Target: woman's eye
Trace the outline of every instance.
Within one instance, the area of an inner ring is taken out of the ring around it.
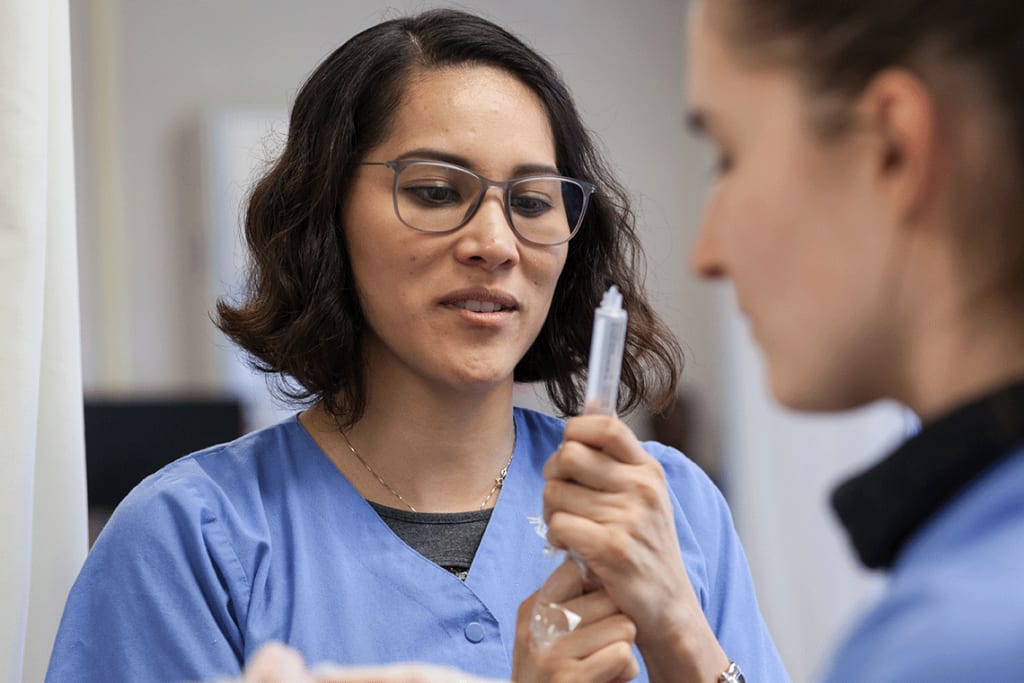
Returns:
[[[434,185],[432,186],[416,186],[404,188],[404,192],[409,195],[417,201],[425,205],[447,205],[460,202],[461,198],[457,190],[451,187]]]
[[[699,158],[702,166],[708,168],[708,172],[710,176],[716,179],[728,173],[733,169],[734,163],[734,157],[730,152],[726,151],[726,147],[715,140],[708,137],[702,137],[700,142],[704,143],[699,146]]]
[[[722,153],[717,153],[713,167],[713,174],[717,177],[727,174],[733,167],[733,160],[732,156]]]
[[[511,209],[518,214],[528,217],[533,217],[538,216],[550,210],[553,206],[547,199],[539,197],[521,195],[513,197],[510,202]]]

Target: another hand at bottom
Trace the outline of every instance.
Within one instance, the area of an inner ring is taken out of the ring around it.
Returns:
[[[585,592],[584,580],[575,562],[567,559],[548,579],[542,587],[522,603],[518,611],[513,662],[513,680],[522,683],[623,683],[636,677],[640,670],[632,649],[637,629],[632,621],[617,609],[605,591],[599,589]],[[579,622],[567,633],[548,646],[536,642],[531,636],[531,626],[537,602],[556,604],[580,616]]]

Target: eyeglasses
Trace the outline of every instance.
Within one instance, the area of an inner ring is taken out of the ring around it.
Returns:
[[[361,162],[361,165],[388,166],[394,173],[393,198],[396,215],[403,224],[417,231],[432,233],[449,233],[465,226],[477,212],[489,188],[496,187],[503,191],[503,207],[506,218],[513,231],[521,241],[540,246],[551,246],[565,243],[576,234],[581,226],[591,195],[596,188],[592,183],[555,175],[533,175],[505,181],[493,181],[463,167],[445,162],[409,159],[380,162]]]

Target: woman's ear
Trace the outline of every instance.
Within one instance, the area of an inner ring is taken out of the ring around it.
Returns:
[[[891,68],[879,72],[863,91],[858,107],[861,124],[875,139],[875,170],[880,189],[888,196],[892,217],[902,222],[920,217],[937,195],[937,187],[943,176],[948,157],[942,146],[949,141],[943,136],[935,94],[922,79],[907,69]]]

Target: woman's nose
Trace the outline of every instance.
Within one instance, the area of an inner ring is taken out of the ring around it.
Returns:
[[[717,235],[706,213],[701,222],[697,236],[692,244],[689,259],[691,271],[703,278],[714,279],[726,277],[727,273],[722,257]]]
[[[456,233],[459,239],[456,248],[457,257],[461,262],[479,265],[492,269],[513,265],[519,261],[519,242],[509,223],[504,210],[504,201],[500,191],[493,189],[485,195],[472,219]]]

